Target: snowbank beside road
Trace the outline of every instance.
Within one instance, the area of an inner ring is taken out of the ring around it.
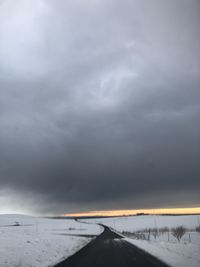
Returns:
[[[136,240],[128,238],[125,238],[125,240],[134,245],[144,250],[160,259],[171,266],[176,267],[199,267],[200,265],[200,255],[199,257],[200,250],[200,246],[190,243],[191,244],[185,243],[175,243],[159,241],[158,242],[154,241]]]

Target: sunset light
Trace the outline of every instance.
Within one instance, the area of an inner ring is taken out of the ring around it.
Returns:
[[[173,208],[147,209],[143,209],[123,210],[118,210],[98,211],[92,211],[76,213],[69,213],[64,214],[64,216],[71,217],[84,217],[107,216],[109,217],[114,216],[125,216],[134,215],[142,213],[147,214],[200,214],[200,207],[193,207],[191,208]]]

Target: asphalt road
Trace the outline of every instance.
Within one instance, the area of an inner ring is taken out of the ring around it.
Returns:
[[[116,233],[112,232],[108,227],[104,226],[104,232],[91,242],[75,254],[55,266],[56,267],[170,267],[156,258],[147,253],[133,245],[125,241],[121,236]]]

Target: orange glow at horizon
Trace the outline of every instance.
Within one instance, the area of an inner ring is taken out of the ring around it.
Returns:
[[[95,216],[122,216],[135,215],[139,213],[154,214],[200,214],[200,207],[196,207],[194,208],[169,208],[149,209],[143,209],[123,210],[117,210],[97,211],[91,211],[76,213],[68,213],[64,214],[64,216],[73,217],[82,217],[86,216],[90,217]]]

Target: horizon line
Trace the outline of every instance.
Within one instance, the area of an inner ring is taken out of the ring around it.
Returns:
[[[63,214],[63,216],[70,217],[89,217],[102,216],[106,217],[123,216],[142,214],[167,214],[172,214],[170,215],[176,214],[180,215],[182,214],[186,214],[190,215],[195,214],[200,214],[200,207],[193,207],[191,208],[165,208],[145,209],[135,209],[109,210],[89,211],[73,213],[67,213]]]

